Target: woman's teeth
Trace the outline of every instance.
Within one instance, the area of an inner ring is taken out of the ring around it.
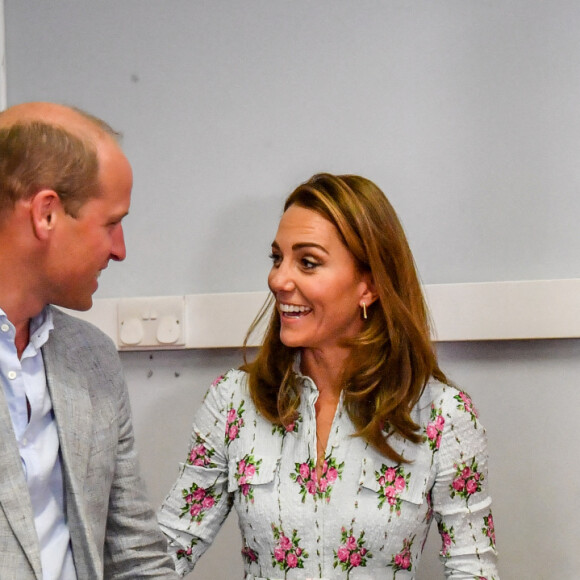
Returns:
[[[288,314],[300,314],[310,312],[312,309],[306,306],[288,304],[284,304],[280,303],[279,306],[281,312]]]

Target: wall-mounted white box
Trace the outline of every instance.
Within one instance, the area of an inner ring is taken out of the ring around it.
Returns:
[[[117,341],[119,348],[125,350],[154,348],[177,348],[185,346],[185,296],[168,296],[164,297],[135,298],[119,299],[117,307]]]

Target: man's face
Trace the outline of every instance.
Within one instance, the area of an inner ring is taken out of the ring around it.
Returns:
[[[101,143],[98,149],[100,195],[85,202],[75,218],[61,210],[55,223],[53,242],[51,249],[47,277],[49,288],[48,302],[64,307],[77,310],[88,310],[92,305],[92,297],[98,286],[98,276],[107,267],[109,260],[121,261],[125,258],[126,252],[121,220],[128,214],[132,185],[132,173],[130,165],[118,146],[112,142]]]

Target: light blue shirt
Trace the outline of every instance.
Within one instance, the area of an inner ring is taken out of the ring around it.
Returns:
[[[63,479],[57,428],[47,385],[41,347],[47,342],[53,323],[50,311],[46,309],[30,321],[30,340],[19,360],[15,343],[15,328],[0,307],[0,378],[10,414],[34,513],[34,520],[40,547],[43,580],[76,580],[76,575],[70,542],[70,535],[65,516]],[[27,410],[30,404],[30,418]]]

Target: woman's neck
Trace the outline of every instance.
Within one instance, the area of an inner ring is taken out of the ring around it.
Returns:
[[[301,372],[311,378],[317,386],[321,397],[332,399],[338,399],[343,388],[343,376],[346,363],[349,353],[348,349],[338,348],[331,351],[326,351],[311,349],[303,349],[301,356]]]

